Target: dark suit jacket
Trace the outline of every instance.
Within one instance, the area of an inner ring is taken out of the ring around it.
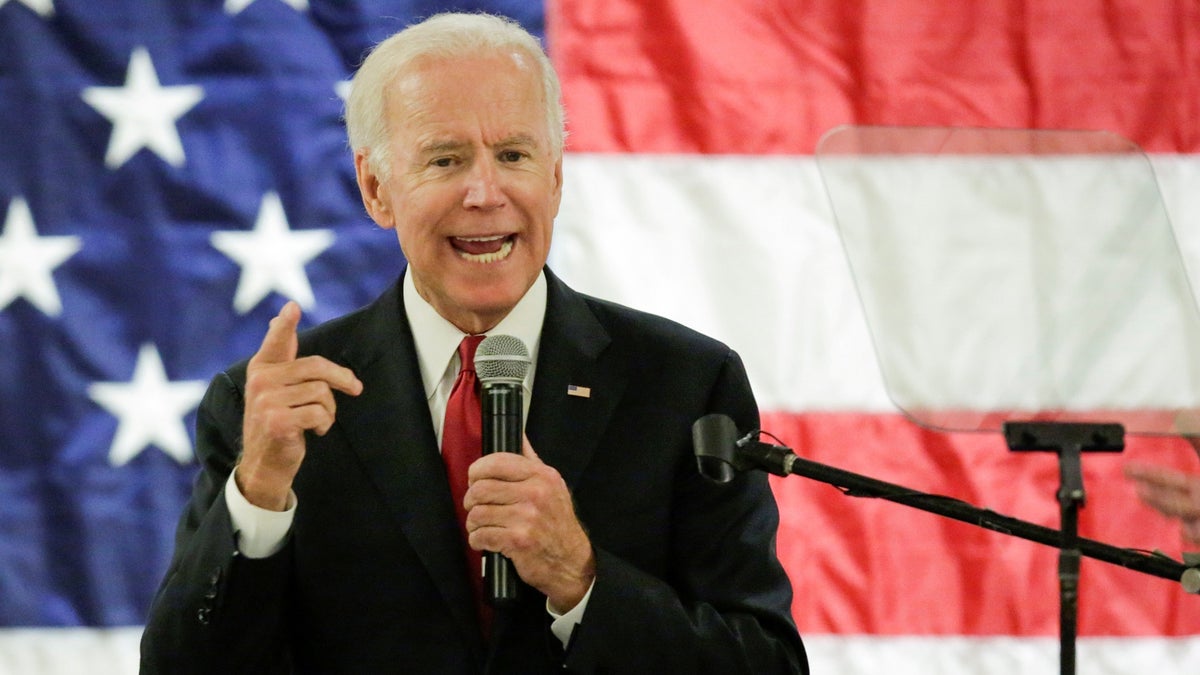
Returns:
[[[299,506],[284,550],[265,560],[239,557],[222,491],[240,451],[245,362],[215,377],[198,413],[197,454],[202,469],[177,532],[175,557],[154,602],[142,640],[142,673],[562,673],[748,673],[807,672],[804,651],[790,616],[791,586],[774,553],[778,514],[764,474],[745,474],[726,486],[709,483],[696,470],[690,434],[692,422],[711,411],[731,415],[743,431],[757,426],[757,409],[739,358],[730,348],[672,322],[573,292],[547,270],[548,301],[526,431],[539,456],[563,475],[596,551],[596,582],[585,616],[565,652],[550,631],[544,596],[523,584],[520,604],[495,614],[491,641],[484,642],[474,614],[462,547],[398,283],[368,307],[300,334],[301,354],[320,354],[353,370],[365,385],[360,397],[338,396],[337,422],[325,437],[309,436],[307,455],[293,485]],[[566,395],[571,384],[591,388],[589,398]]]

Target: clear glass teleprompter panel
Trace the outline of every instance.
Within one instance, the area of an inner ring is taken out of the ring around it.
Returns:
[[[999,431],[1005,421],[1120,422],[1128,433],[1200,435],[1200,317],[1151,165],[1136,144],[1108,132],[949,128],[843,127],[828,133],[817,146],[817,163],[832,206],[890,397],[902,411],[922,425],[945,430]]]

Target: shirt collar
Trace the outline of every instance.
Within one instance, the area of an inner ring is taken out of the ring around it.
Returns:
[[[413,335],[426,397],[431,397],[439,385],[465,334],[444,318],[416,291],[413,275],[406,272],[403,281],[404,307]],[[522,340],[530,351],[531,365],[525,379],[525,390],[530,391],[546,307],[547,295],[545,275],[542,271],[524,296],[502,321],[485,335],[511,335]]]

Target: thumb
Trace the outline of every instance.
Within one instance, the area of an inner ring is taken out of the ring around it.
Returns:
[[[299,307],[294,301],[290,301],[283,306],[278,315],[271,320],[266,334],[257,353],[250,359],[256,363],[282,363],[291,361],[295,359],[298,351],[298,342],[296,331],[301,315]]]
[[[528,458],[536,460],[540,462],[540,458],[534,450],[528,438],[528,436],[523,434],[522,437],[522,455]]]

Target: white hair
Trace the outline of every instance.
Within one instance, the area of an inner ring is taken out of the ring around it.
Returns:
[[[481,13],[442,13],[407,27],[376,45],[355,74],[346,106],[345,117],[351,150],[355,152],[365,149],[370,167],[376,174],[386,179],[390,166],[384,99],[384,89],[417,60],[423,57],[449,58],[493,52],[526,54],[537,64],[540,72],[548,132],[554,153],[561,155],[565,141],[565,116],[561,101],[561,89],[557,75],[539,41],[516,22],[503,17]]]

